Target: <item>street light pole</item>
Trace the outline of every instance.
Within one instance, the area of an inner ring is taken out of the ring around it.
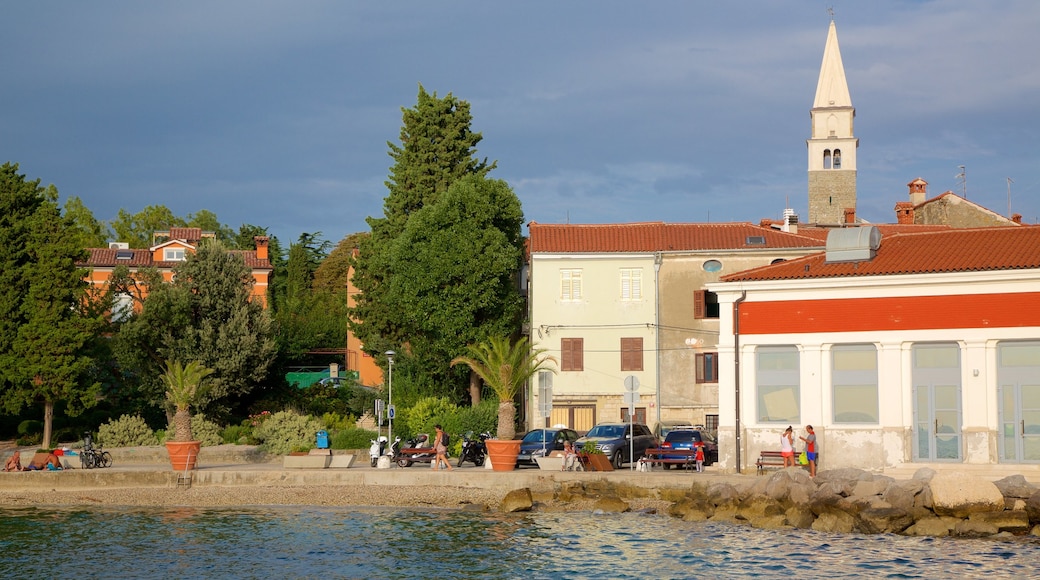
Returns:
[[[392,427],[394,411],[392,400],[392,378],[394,358],[396,353],[392,350],[387,350],[385,354],[388,360],[388,428],[388,444],[392,449],[393,441]]]

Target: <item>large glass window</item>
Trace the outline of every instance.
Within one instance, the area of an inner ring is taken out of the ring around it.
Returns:
[[[837,345],[831,349],[833,402],[833,419],[835,423],[879,423],[879,416],[877,366],[877,353],[875,345]]]
[[[757,418],[759,422],[796,424],[800,423],[800,383],[799,350],[793,346],[778,346],[774,347],[759,347],[756,351]]]

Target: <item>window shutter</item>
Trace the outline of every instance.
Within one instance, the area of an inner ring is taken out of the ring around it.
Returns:
[[[640,337],[632,338],[621,338],[621,371],[643,371],[643,339]]]
[[[561,371],[583,371],[583,339],[579,338],[565,338],[561,340]]]
[[[708,291],[702,289],[694,292],[694,319],[702,319],[706,318],[706,292]]]

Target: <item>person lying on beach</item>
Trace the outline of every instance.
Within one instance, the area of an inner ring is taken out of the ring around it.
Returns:
[[[45,455],[42,453],[37,453],[29,464],[25,469],[26,471],[39,470],[63,470],[59,459],[53,452]]]
[[[6,461],[4,469],[5,472],[18,471],[24,471],[21,462],[20,451],[16,450],[10,458]]]

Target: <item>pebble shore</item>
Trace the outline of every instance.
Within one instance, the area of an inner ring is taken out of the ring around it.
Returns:
[[[174,489],[162,488],[120,488],[58,491],[41,489],[10,491],[0,491],[0,506],[8,507],[47,506],[68,506],[207,507],[228,507],[292,505],[325,506],[380,506],[451,509],[496,509],[504,496],[504,492],[469,488],[430,485],[423,487],[401,486],[298,486],[294,487],[254,486],[219,487],[213,486]],[[535,502],[535,509],[542,511],[591,511],[595,502],[585,499],[562,502],[551,498]],[[670,502],[651,499],[634,499],[629,501],[633,510],[656,511],[666,509]]]

